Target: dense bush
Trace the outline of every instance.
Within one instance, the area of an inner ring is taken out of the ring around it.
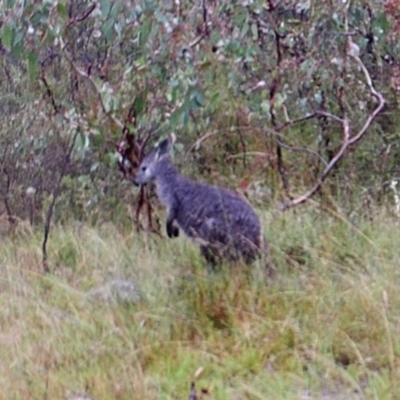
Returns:
[[[136,194],[124,180],[133,172],[143,152],[145,142],[149,145],[167,133],[175,132],[178,138],[177,157],[189,174],[205,175],[204,179],[247,190],[249,195],[258,194],[261,206],[279,198],[287,206],[298,204],[287,201],[314,187],[318,192],[320,180],[329,179],[324,192],[326,199],[332,196],[350,212],[364,202],[382,201],[391,181],[396,180],[399,151],[397,125],[397,94],[399,89],[398,46],[399,25],[398,0],[365,2],[223,1],[184,2],[160,1],[63,1],[23,2],[8,0],[3,3],[4,12],[1,23],[1,52],[3,56],[0,71],[1,99],[1,211],[9,220],[28,219],[32,223],[42,221],[54,197],[56,219],[114,219],[127,213],[134,216]]]

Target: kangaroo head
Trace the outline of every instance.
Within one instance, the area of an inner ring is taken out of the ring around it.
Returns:
[[[170,149],[171,144],[169,138],[167,138],[160,142],[156,149],[150,153],[144,158],[139,166],[137,174],[133,181],[135,185],[142,185],[148,183],[156,178],[159,171],[160,161],[167,157]]]

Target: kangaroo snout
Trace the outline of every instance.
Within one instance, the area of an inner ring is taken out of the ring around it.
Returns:
[[[139,174],[136,174],[131,180],[134,185],[134,186],[138,187],[139,186],[145,186],[147,182],[143,181],[143,178],[142,180]]]
[[[134,185],[135,186],[137,187],[141,185],[136,181],[136,178],[134,178],[133,177],[132,182]]]

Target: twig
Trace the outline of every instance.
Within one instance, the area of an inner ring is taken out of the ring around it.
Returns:
[[[6,176],[7,181],[6,186],[6,192],[4,196],[4,203],[7,215],[7,217],[8,221],[11,226],[16,222],[16,219],[12,212],[9,202],[9,197],[11,182],[10,176],[6,168],[3,168],[3,172]]]
[[[353,56],[353,57],[360,67],[366,79],[367,84],[372,94],[378,101],[378,105],[376,109],[369,115],[366,121],[361,129],[357,135],[350,139],[350,145],[354,144],[359,141],[371,124],[376,117],[382,110],[385,105],[385,100],[382,94],[376,91],[373,85],[370,75],[365,66],[361,60],[358,56]]]
[[[208,34],[208,21],[206,0],[203,0],[201,1],[202,5],[202,10],[203,18],[204,30],[205,34]]]
[[[317,115],[317,113],[312,113],[312,114],[292,120],[288,120],[283,124],[279,126],[274,128],[274,129],[276,132],[280,132],[286,128],[286,127],[291,126],[295,124],[303,122],[316,117]]]
[[[287,149],[287,150],[301,152],[305,152],[318,158],[326,167],[329,163],[319,154],[317,152],[307,148],[293,147],[281,142],[281,146]],[[248,151],[230,155],[226,157],[226,160],[233,159],[249,155],[250,156],[255,156],[264,157],[268,158],[269,156],[267,153],[254,151]]]
[[[318,117],[326,117],[331,119],[335,121],[336,122],[343,124],[343,119],[342,119],[337,116],[327,112],[323,111],[317,111],[315,112],[307,115],[293,120],[288,120],[283,124],[273,129],[277,132],[280,132],[289,126],[290,126],[312,119]]]
[[[341,118],[333,114],[323,111],[317,111],[316,114],[316,116],[326,117],[329,118],[338,123],[343,124],[344,120]]]
[[[44,71],[42,70],[40,74],[40,79],[43,83],[45,87],[46,94],[50,100],[52,106],[54,110],[54,114],[56,114],[58,113],[60,108],[57,104],[55,100],[54,95],[46,78]]]
[[[235,154],[230,155],[226,157],[226,160],[228,160],[243,157],[243,155],[248,156],[264,157],[268,158],[269,156],[267,153],[255,151],[249,151],[247,152],[243,152]]]
[[[270,133],[272,135],[276,136],[278,139],[280,143],[281,147],[291,151],[304,152],[308,153],[316,157],[326,166],[328,165],[328,162],[317,152],[313,150],[307,148],[295,147],[289,145],[285,143],[284,142],[281,135],[280,134],[277,130],[266,127],[264,129]],[[291,120],[290,123],[293,124],[309,119],[318,115],[318,112],[311,115],[311,114],[305,117],[300,118],[295,120]],[[277,128],[285,127],[289,125],[285,124]]]
[[[81,22],[87,19],[92,13],[95,9],[97,5],[96,3],[93,3],[91,7],[87,10],[87,12],[82,15],[83,16],[72,18],[70,21],[68,25],[72,25],[72,24],[77,22]]]
[[[200,35],[193,40],[189,45],[190,48],[192,48],[199,44],[206,36],[206,33],[204,33]]]
[[[314,156],[317,158],[326,166],[328,165],[328,162],[317,152],[313,150],[307,148],[295,147],[290,146],[286,144],[281,141],[281,145],[282,147],[287,149],[288,150],[298,152],[304,152]]]
[[[214,132],[210,132],[197,139],[195,143],[187,150],[186,155],[190,153],[200,146],[202,143],[211,137],[216,135],[219,132],[217,131],[212,131]]]

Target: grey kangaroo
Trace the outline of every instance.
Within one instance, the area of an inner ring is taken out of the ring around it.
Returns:
[[[199,244],[201,253],[205,258],[209,267],[214,268],[217,263],[223,259],[230,261],[243,261],[249,264],[260,256],[261,227],[259,218],[248,203],[237,193],[229,189],[193,181],[181,175],[172,163],[169,157],[171,142],[168,138],[160,143],[157,148],[144,158],[139,167],[134,183],[139,186],[155,180],[158,197],[166,208],[167,212],[166,229],[167,235],[171,238],[179,236],[179,228],[183,230],[185,234]]]

